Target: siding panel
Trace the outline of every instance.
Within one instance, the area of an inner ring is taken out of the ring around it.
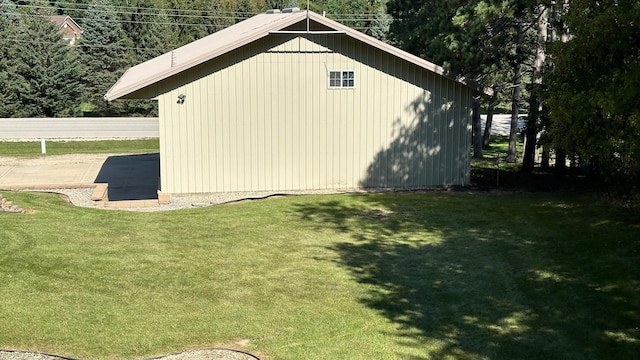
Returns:
[[[306,38],[275,34],[190,71],[195,81],[159,96],[161,119],[161,166],[162,190],[169,193],[312,189],[378,187],[420,187],[468,182],[469,100],[450,104],[449,99],[463,99],[470,94],[467,88],[344,36],[336,35],[310,35]],[[347,70],[356,71],[356,89],[327,89],[328,70]],[[186,93],[185,107],[175,103],[179,93]]]

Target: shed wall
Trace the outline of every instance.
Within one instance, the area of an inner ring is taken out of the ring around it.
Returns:
[[[264,38],[158,85],[161,141],[161,191],[169,193],[188,193],[242,191],[277,191],[307,189],[367,188],[409,188],[468,184],[469,166],[471,97],[470,90],[461,84],[425,70],[343,35],[279,35]],[[329,89],[327,77],[330,70],[353,70],[357,76],[354,89]],[[186,96],[184,103],[177,103],[180,93]]]

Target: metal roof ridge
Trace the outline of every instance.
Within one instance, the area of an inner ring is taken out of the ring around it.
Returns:
[[[205,62],[225,53],[268,35],[273,28],[282,28],[296,22],[307,14],[302,12],[290,13],[260,14],[249,19],[226,28],[161,55],[129,68],[125,72],[107,92],[104,96],[105,100],[111,101],[147,86]],[[202,53],[195,57],[176,64],[171,64],[168,68],[164,69],[133,82],[132,84],[124,86],[122,89],[118,89],[118,85],[120,85],[126,80],[127,74],[133,70],[142,68],[163,57],[173,56],[178,52],[182,52],[190,48],[198,47],[198,45],[232,32],[238,29],[242,24],[247,25],[247,21],[261,16],[277,18],[273,21],[262,23],[257,22],[255,26],[240,33],[240,35],[233,41],[220,47],[215,47]]]
[[[271,34],[288,33],[282,29],[308,18],[333,30],[331,31],[323,30],[323,33],[345,34],[353,38],[425,69],[469,87],[481,93],[489,94],[473,81],[450,75],[442,67],[410,53],[386,43],[312,11],[305,10],[296,12],[287,12],[263,13],[209,35],[142,63],[129,68],[107,92],[104,96],[106,100],[111,101],[173,76],[192,67],[196,66]],[[154,67],[146,74],[136,77],[132,72],[149,66],[161,62],[161,66],[156,72]],[[296,31],[302,35],[315,33],[312,31]],[[162,63],[163,57],[169,60],[168,66]],[[184,60],[176,57],[185,56]],[[195,50],[196,54],[191,53]]]

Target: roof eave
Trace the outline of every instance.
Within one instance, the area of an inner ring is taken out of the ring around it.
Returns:
[[[111,101],[121,98],[159,82],[205,62],[267,36],[273,31],[277,29],[281,29],[296,23],[306,14],[300,12],[268,25],[261,32],[248,32],[247,35],[224,47],[219,48],[214,51],[180,64],[160,73],[156,74],[117,91],[113,91],[124,77],[124,73],[120,78],[109,90],[104,96],[104,100]],[[125,74],[139,66],[145,64],[143,63],[126,70]]]
[[[472,80],[457,76],[453,76],[440,66],[377,39],[332,20],[318,14],[310,12],[309,17],[314,20],[324,25],[344,32],[349,36],[363,42],[387,52],[388,53],[403,59],[411,63],[469,87],[480,95],[491,96],[493,93],[492,89],[483,87]]]
[[[397,48],[379,40],[311,11],[300,11],[266,25],[258,31],[250,31],[244,36],[231,43],[195,58],[155,74],[122,88],[118,86],[127,73],[145,64],[140,64],[128,69],[103,97],[109,102],[127,96],[180,73],[184,71],[255,41],[270,35],[273,31],[279,31],[297,23],[307,18],[327,27],[335,30],[340,33],[372,46],[427,70],[460,83],[470,88],[479,94],[491,96],[491,92],[472,81],[462,78],[452,76],[443,68],[424,59]]]

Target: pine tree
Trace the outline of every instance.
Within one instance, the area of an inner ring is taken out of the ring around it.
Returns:
[[[442,65],[453,74],[459,74],[487,86],[499,84],[498,89],[509,91],[512,102],[512,130],[510,137],[508,160],[515,161],[516,156],[515,151],[518,112],[521,102],[524,75],[530,72],[536,52],[536,26],[540,9],[535,0],[484,0],[467,1],[457,0],[449,1],[421,0],[416,4],[406,0],[390,0],[387,5],[390,13],[394,18],[390,30],[390,36],[399,46],[417,55]]]
[[[128,3],[128,10],[120,12],[119,17],[122,22],[122,26],[123,34],[126,38],[127,47],[131,49],[132,57],[128,62],[133,65],[145,61],[169,51],[175,47],[175,42],[172,36],[172,30],[169,18],[165,8],[155,9],[157,1],[149,0],[135,0]]]
[[[383,41],[386,41],[389,30],[392,20],[391,16],[387,14],[386,5],[381,1],[375,1],[373,4],[377,6],[377,12],[374,18],[371,29],[371,36]]]
[[[127,66],[126,41],[115,9],[110,0],[92,0],[85,13],[83,25],[84,32],[80,44],[82,62],[87,67],[86,88],[83,98],[86,106],[94,112],[108,115],[118,111],[118,106],[114,107],[107,103],[103,97],[106,92],[117,80]]]
[[[17,36],[20,46],[19,50],[12,54],[15,61],[13,72],[9,74],[9,91],[15,94],[16,107],[13,117],[50,117],[71,116],[77,113],[81,88],[82,69],[78,60],[77,52],[63,41],[57,27],[49,18],[53,13],[53,9],[49,8],[43,3],[37,3],[38,8],[29,9],[22,14]]]
[[[0,117],[12,117],[18,107],[15,88],[11,81],[16,79],[11,79],[10,74],[15,73],[16,62],[14,57],[17,50],[17,39],[18,33],[16,29],[19,23],[19,17],[14,4],[8,0],[0,0],[0,96],[3,100],[0,104]]]

